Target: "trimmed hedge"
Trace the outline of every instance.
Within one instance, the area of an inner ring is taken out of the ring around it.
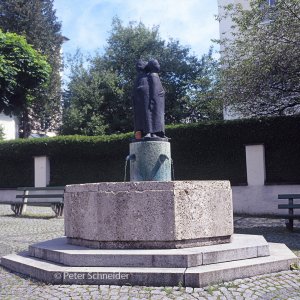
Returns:
[[[278,118],[249,119],[229,121],[207,122],[185,125],[168,126],[167,134],[171,139],[171,150],[174,163],[176,180],[230,180],[233,185],[241,185],[247,183],[246,174],[245,144],[264,143],[266,155],[266,183],[273,184],[300,183],[300,117],[276,117]],[[132,136],[132,133],[116,135],[95,137],[73,136],[64,136],[52,138],[31,139],[0,142],[0,187],[6,187],[33,186],[33,156],[49,155],[51,164],[51,186],[78,183],[108,181],[123,181],[124,173],[125,158],[129,151],[129,141]]]

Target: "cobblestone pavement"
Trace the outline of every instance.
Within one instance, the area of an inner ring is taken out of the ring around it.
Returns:
[[[300,299],[300,270],[287,271],[237,280],[203,288],[178,287],[158,287],[116,286],[48,285],[18,274],[12,273],[0,267],[0,299],[80,299],[132,299],[150,299],[154,300],[165,299],[214,299],[218,300],[225,299],[290,299]],[[54,218],[50,208],[29,208],[26,216],[16,218],[11,213],[9,206],[0,205],[0,256],[19,251],[26,250],[29,244],[61,236],[64,232],[63,218]],[[235,217],[235,233],[262,234],[270,242],[277,242],[284,243],[300,257],[300,222],[295,223],[295,232],[291,233],[286,230],[283,220],[261,218]]]

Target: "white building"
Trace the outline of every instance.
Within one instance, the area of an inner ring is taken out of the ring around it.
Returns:
[[[232,39],[233,38],[232,33],[232,27],[234,24],[229,16],[221,19],[219,23],[219,28],[220,38]],[[245,9],[250,9],[250,1],[252,0],[218,0],[218,15],[220,16],[224,16],[225,12],[224,7],[230,4],[235,4],[233,5],[241,4],[244,10]],[[271,6],[275,5],[276,0],[265,0],[267,5]],[[221,51],[223,50],[221,46]]]
[[[219,24],[219,30],[220,38],[221,40],[226,39],[232,40],[233,38],[233,34],[232,36],[233,31],[232,26],[234,26],[234,24],[230,16],[225,16],[225,11],[224,7],[230,4],[241,4],[245,10],[250,8],[249,0],[218,0],[218,13],[221,18]],[[229,106],[224,106],[223,111],[223,116],[224,120],[229,120],[242,118],[241,114],[235,111]],[[221,54],[224,49],[224,45],[221,44],[220,48]]]
[[[6,114],[0,113],[0,126],[3,127],[4,131],[4,139],[7,140],[15,139],[19,137],[18,134],[19,130],[18,121],[17,117],[12,117],[4,115]]]
[[[235,37],[231,34],[233,33],[235,29],[231,28],[235,25],[230,16],[226,16],[225,10],[224,7],[230,4],[235,4],[233,5],[241,4],[244,10],[250,9],[250,4],[251,0],[218,0],[218,13],[220,17],[219,28],[220,39],[232,40]],[[228,106],[224,106],[223,113],[223,117],[225,120],[238,119],[243,118],[243,115],[233,109],[232,107]],[[267,5],[271,5],[269,6],[275,5],[276,0],[265,0]],[[221,54],[222,56],[222,52],[224,49],[224,45],[221,44],[220,48]]]
[[[232,33],[232,27],[234,24],[229,16],[225,17],[225,11],[224,7],[230,4],[235,4],[233,5],[241,4],[245,10],[250,8],[250,3],[249,5],[250,0],[218,0],[218,12],[219,16],[223,16],[222,17],[219,23],[219,27],[220,39],[231,39],[233,38]],[[222,45],[220,51],[224,49]]]

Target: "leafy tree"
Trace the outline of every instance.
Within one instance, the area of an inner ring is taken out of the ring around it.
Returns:
[[[106,127],[104,123],[103,116],[101,112],[105,96],[110,93],[105,89],[109,87],[106,86],[104,70],[99,72],[95,71],[96,65],[87,69],[84,68],[84,61],[82,55],[78,52],[72,59],[69,64],[71,73],[70,78],[69,89],[64,96],[64,106],[65,106],[63,118],[63,127],[62,129],[64,134],[102,135],[105,131]]]
[[[221,40],[225,49],[221,56],[221,62],[223,66],[221,74],[221,82],[222,98],[226,100],[226,104],[232,106],[234,110],[242,112],[244,116],[275,115],[281,115],[299,112],[300,98],[300,27],[300,0],[276,0],[276,4],[269,6],[264,0],[251,0],[251,10],[245,10],[239,5],[230,5],[226,7],[227,15],[231,17],[235,24],[232,40]]]
[[[60,31],[62,26],[57,20],[53,6],[53,0],[0,0],[0,28],[5,32],[13,32],[25,36],[28,42],[36,49],[47,56],[47,60],[50,65],[52,70],[50,75],[49,84],[39,91],[34,97],[39,101],[33,101],[30,110],[30,124],[29,128],[38,130],[55,129],[58,127],[61,121],[61,80],[60,76],[61,62],[60,52],[63,39]]]
[[[78,56],[73,61],[68,92],[65,98],[66,103],[62,133],[80,133],[84,131],[96,134],[92,128],[88,130],[86,121],[90,122],[92,116],[97,119],[101,129],[109,133],[122,132],[132,130],[132,90],[136,76],[136,61],[140,58],[146,60],[157,58],[161,66],[161,79],[166,92],[166,123],[189,122],[211,117],[220,117],[221,108],[214,101],[212,92],[216,79],[217,65],[212,56],[212,51],[200,59],[190,53],[190,49],[182,46],[176,41],[171,39],[167,42],[160,38],[158,27],[147,28],[143,23],[130,22],[128,26],[124,26],[118,18],[114,18],[107,46],[103,55],[97,54],[93,57],[88,59],[87,68],[82,57],[78,60]],[[78,120],[73,132],[70,127],[71,120]],[[207,96],[209,91],[212,97]]]
[[[4,133],[4,129],[2,125],[0,125],[0,141],[4,140],[5,134]]]
[[[25,38],[13,33],[3,33],[0,29],[0,112],[3,112],[7,115],[15,115],[20,116],[20,126],[25,137],[29,134],[28,122],[29,116],[29,109],[34,99],[35,94],[47,82],[51,69],[44,56],[32,48],[32,46],[27,43]]]

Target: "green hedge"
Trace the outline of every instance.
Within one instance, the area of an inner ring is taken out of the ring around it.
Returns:
[[[229,179],[233,185],[239,185],[246,184],[245,144],[264,143],[266,153],[266,182],[270,184],[300,183],[300,117],[282,117],[278,118],[256,119],[212,122],[171,126],[167,127],[167,134],[171,139],[171,149],[174,162],[176,180],[198,180]],[[49,155],[51,164],[51,185],[62,185],[76,183],[107,181],[123,181],[125,160],[129,150],[129,141],[133,134],[123,134],[110,136],[92,137],[74,136],[20,140],[5,142],[0,142],[0,187],[33,186],[33,156]]]

